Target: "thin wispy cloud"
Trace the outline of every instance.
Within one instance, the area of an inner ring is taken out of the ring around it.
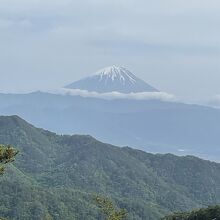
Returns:
[[[156,100],[168,102],[173,102],[177,101],[177,99],[174,95],[162,92],[146,92],[132,93],[124,94],[126,93],[114,92],[105,93],[91,92],[86,90],[74,89],[70,89],[63,88],[59,89],[47,91],[48,93],[61,95],[80,96],[86,98],[96,98],[108,100],[121,99],[140,100]]]
[[[201,104],[214,107],[219,108],[220,108],[220,94],[218,94],[213,96],[212,96],[207,99],[200,101]]]

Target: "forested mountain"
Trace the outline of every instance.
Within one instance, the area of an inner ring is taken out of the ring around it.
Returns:
[[[219,147],[220,143],[219,135],[220,125],[220,110],[202,106],[185,104],[174,102],[167,102],[156,100],[131,100],[127,99],[113,100],[105,100],[97,98],[89,98],[77,96],[52,94],[39,92],[20,95],[0,94],[0,115],[18,115],[26,120],[39,127],[63,134],[88,134],[104,142],[110,143],[121,146],[131,146],[135,148],[142,149],[148,152],[171,153],[183,155],[189,154],[198,156],[204,158],[218,161],[220,157]]]
[[[31,220],[48,219],[61,220],[59,219],[71,220],[104,219],[93,199],[96,194],[111,198],[121,208],[127,208],[129,220],[140,220],[144,219],[155,220],[175,211],[185,211],[193,208],[220,203],[220,164],[203,160],[192,156],[180,157],[169,154],[164,155],[158,154],[151,154],[125,147],[121,148],[100,142],[90,136],[71,135],[60,135],[41,129],[36,128],[17,116],[1,117],[0,118],[0,143],[13,145],[20,151],[15,163],[7,171],[7,175],[0,177],[0,200],[0,216],[7,217],[11,219]]]
[[[210,207],[197,210],[191,211],[193,212],[180,213],[176,213],[172,215],[168,216],[162,219],[165,220],[220,220],[220,206],[210,206]]]

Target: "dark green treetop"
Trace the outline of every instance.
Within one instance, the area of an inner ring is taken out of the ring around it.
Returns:
[[[96,196],[96,202],[98,205],[102,210],[102,211],[106,217],[106,220],[121,220],[125,219],[127,215],[127,211],[124,209],[117,210],[115,206],[111,200],[107,198],[104,198],[100,196]]]
[[[15,156],[18,154],[18,151],[13,148],[12,146],[8,145],[0,145],[0,174],[3,174],[5,170],[5,165],[14,161]]]
[[[181,213],[175,213],[162,219],[163,220],[220,220],[220,206],[210,206],[207,208],[203,208],[199,210],[195,210],[191,212]]]

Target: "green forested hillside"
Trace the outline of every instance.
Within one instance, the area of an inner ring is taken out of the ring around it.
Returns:
[[[171,212],[183,211],[208,205],[220,203],[220,164],[202,160],[191,156],[179,157],[172,155],[155,155],[132,149],[128,147],[121,148],[102,143],[89,136],[79,136],[57,135],[48,131],[36,128],[16,116],[0,117],[0,143],[14,145],[20,152],[15,163],[9,168],[7,174],[0,179],[0,216],[6,217],[10,219],[33,220],[49,219],[60,220],[83,220],[104,219],[94,201],[94,194],[99,194],[111,198],[121,208],[127,208],[129,220],[156,220]]]
[[[210,206],[210,207],[197,210],[190,212],[180,213],[176,213],[172,215],[168,216],[162,219],[165,220],[220,220],[220,206]]]

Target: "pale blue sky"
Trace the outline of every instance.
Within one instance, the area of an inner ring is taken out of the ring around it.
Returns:
[[[0,91],[7,92],[20,92],[61,87],[104,67],[115,64],[125,66],[138,76],[159,89],[186,100],[201,99],[206,99],[220,93],[220,0],[214,0],[165,0],[85,0],[81,1],[71,0],[0,0],[0,64],[1,68],[0,75]]]

